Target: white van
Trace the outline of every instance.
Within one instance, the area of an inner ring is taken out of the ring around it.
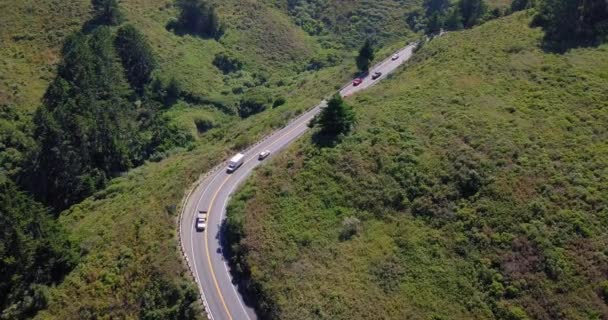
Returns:
[[[229,160],[227,170],[228,173],[232,173],[238,169],[244,162],[245,155],[241,153],[238,153]]]

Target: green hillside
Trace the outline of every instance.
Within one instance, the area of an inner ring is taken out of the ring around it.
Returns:
[[[83,319],[107,318],[192,319],[200,316],[196,290],[181,261],[175,228],[178,206],[185,192],[198,177],[233,152],[243,148],[313,105],[349,79],[355,71],[354,56],[358,40],[374,35],[384,52],[417,38],[399,18],[409,10],[409,6],[398,6],[399,1],[366,2],[355,16],[365,17],[370,10],[383,10],[381,2],[394,9],[389,23],[374,25],[374,30],[360,31],[349,41],[337,41],[352,31],[328,28],[322,35],[308,32],[285,6],[275,1],[212,1],[224,29],[223,35],[216,40],[172,31],[169,27],[177,18],[180,10],[173,0],[124,0],[117,2],[123,18],[120,26],[95,27],[95,13],[90,1],[63,1],[45,0],[0,4],[1,33],[0,66],[0,177],[3,192],[18,193],[17,203],[3,196],[0,210],[11,210],[11,219],[1,220],[7,231],[0,239],[0,269],[11,286],[3,292],[0,318]],[[120,73],[127,71],[114,38],[127,23],[143,35],[156,63],[145,90],[131,86]],[[40,197],[48,209],[14,186],[21,183],[21,189],[47,188],[45,179],[57,184],[54,189],[71,194],[76,180],[79,191],[69,198],[53,196]],[[107,162],[95,168],[98,155],[84,155],[98,148],[120,168],[107,170]],[[36,179],[31,176],[32,166],[39,165],[41,159],[54,167],[53,177],[38,168]],[[153,142],[154,147],[142,157],[138,155],[141,141]],[[82,70],[97,70],[91,78],[72,76]],[[4,249],[3,244],[23,244],[18,248]],[[337,11],[323,15],[336,22]],[[79,201],[88,195],[86,199],[61,212],[62,207]],[[35,273],[53,272],[48,277],[34,277]],[[30,215],[23,213],[26,207],[35,208]],[[176,87],[174,99],[167,98]],[[334,1],[327,1],[330,6],[338,8]],[[47,255],[35,261],[42,252]],[[21,263],[27,268],[14,268]]]
[[[228,210],[235,261],[250,280],[250,288],[259,298],[260,309],[273,319],[603,319],[608,313],[608,272],[607,245],[608,186],[605,179],[608,173],[608,46],[573,49],[564,54],[547,53],[541,49],[543,30],[530,28],[532,13],[524,12],[486,23],[470,31],[449,33],[426,44],[408,65],[377,87],[349,99],[357,115],[356,129],[333,148],[315,145],[310,134],[258,171],[235,196]]]

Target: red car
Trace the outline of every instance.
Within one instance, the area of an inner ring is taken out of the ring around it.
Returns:
[[[353,86],[357,86],[359,85],[364,81],[360,78],[355,78],[357,79],[354,79],[352,83],[353,83]]]

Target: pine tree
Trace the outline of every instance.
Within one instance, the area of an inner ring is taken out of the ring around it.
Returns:
[[[483,0],[460,0],[459,5],[460,12],[462,15],[462,23],[465,28],[470,28],[480,23],[485,14],[487,10],[487,6]]]
[[[177,25],[180,31],[204,37],[209,37],[219,39],[224,31],[214,7],[205,1],[199,0],[179,0],[178,5],[181,10]]]
[[[608,35],[608,3],[603,0],[541,0],[538,6],[538,13],[535,19],[535,24],[542,26],[545,32],[545,39],[549,45],[559,50],[576,45],[591,45],[596,44],[606,39]]]
[[[374,58],[374,50],[371,42],[368,38],[365,42],[361,49],[360,49],[358,57],[356,58],[356,62],[358,69],[362,72],[368,72],[372,61]]]
[[[131,25],[121,27],[118,31],[115,42],[117,51],[121,58],[127,79],[133,88],[141,95],[143,92],[144,86],[150,82],[152,72],[155,68],[156,64],[152,51],[144,36],[136,28]]]
[[[101,24],[106,25],[115,26],[121,24],[124,19],[124,16],[119,7],[117,0],[92,0],[93,9],[94,9],[97,22]]]
[[[354,112],[350,106],[346,104],[339,94],[335,94],[330,100],[327,105],[320,114],[317,122],[321,128],[321,134],[336,136],[340,134],[347,134],[351,129],[355,122],[355,116]]]

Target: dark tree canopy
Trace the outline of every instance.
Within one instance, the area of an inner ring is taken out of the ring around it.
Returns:
[[[39,108],[34,117],[35,130],[34,137],[39,143],[38,149],[32,154],[28,181],[29,187],[40,199],[56,208],[64,208],[88,195],[103,186],[108,178],[130,167],[130,153],[137,148],[131,144],[135,141],[136,130],[129,119],[134,110],[127,98],[131,92],[123,76],[123,70],[117,61],[113,45],[113,37],[108,27],[101,27],[94,30],[90,36],[78,34],[69,38],[63,51],[64,59],[58,69],[58,75],[49,88],[44,98],[45,106]]]
[[[459,6],[460,12],[462,16],[462,23],[465,28],[470,28],[480,23],[487,11],[487,6],[483,0],[459,0]]]
[[[584,45],[595,45],[608,39],[608,3],[604,0],[543,0],[538,3],[538,13],[535,19],[535,24],[542,26],[546,34],[545,39],[547,46],[557,50],[563,50],[573,46]]]
[[[0,177],[0,231],[0,296],[0,313],[3,319],[21,319],[30,318],[39,310],[46,307],[47,299],[45,292],[46,286],[60,282],[63,278],[77,263],[78,257],[72,244],[67,238],[65,231],[59,226],[43,206],[37,203],[17,189],[13,183]]]
[[[368,72],[372,62],[374,58],[374,50],[371,42],[368,38],[365,42],[361,49],[360,48],[359,54],[356,59],[356,63],[359,70],[363,72]]]
[[[93,7],[95,16],[94,21],[99,24],[114,26],[119,25],[124,20],[124,16],[121,11],[118,4],[118,0],[92,0]]]
[[[450,4],[449,0],[425,0],[423,4],[427,16],[430,16],[436,13],[441,14],[443,13],[449,8]]]
[[[353,109],[342,98],[339,94],[335,94],[329,101],[326,107],[321,112],[317,121],[321,129],[321,133],[323,134],[335,136],[342,134],[347,134],[351,129],[355,122],[355,115]]]
[[[513,0],[510,7],[511,11],[514,12],[523,10],[528,9],[532,7],[533,3],[531,0]]]
[[[118,30],[115,43],[118,54],[121,58],[127,79],[133,88],[141,94],[143,92],[144,86],[150,82],[152,72],[155,68],[156,64],[152,51],[144,36],[136,28],[131,25],[127,25]]]
[[[180,14],[176,25],[170,26],[175,28],[176,31],[206,37],[218,39],[223,35],[223,27],[221,26],[219,18],[213,6],[205,1],[201,0],[179,0],[177,4],[180,9]]]
[[[155,118],[160,115],[160,104],[178,99],[180,88],[174,80],[166,89],[149,87],[159,92],[147,93],[143,88],[150,80],[150,75],[155,65],[153,55],[143,36],[132,26],[121,27],[116,38],[109,26],[96,27],[90,34],[77,33],[67,39],[62,52],[63,59],[58,68],[58,75],[50,85],[44,97],[44,103],[34,115],[34,139],[39,143],[28,156],[27,170],[21,178],[22,185],[35,195],[37,199],[57,210],[64,209],[104,187],[107,181],[128,169],[140,164],[156,152],[166,151],[171,148],[182,147],[189,143],[193,137],[185,136],[175,128],[167,129],[168,123]],[[135,99],[145,104],[136,106]],[[141,94],[134,95],[133,90]],[[140,114],[147,115],[143,119]]]

